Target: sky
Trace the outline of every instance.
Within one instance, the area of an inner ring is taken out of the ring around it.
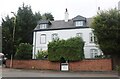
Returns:
[[[120,0],[0,0],[0,21],[1,23],[1,18],[3,18],[8,15],[11,17],[14,16],[11,12],[13,12],[17,13],[18,7],[22,6],[23,3],[25,3],[25,5],[30,5],[32,9],[32,10],[35,14],[35,12],[40,12],[42,14],[47,12],[52,13],[52,16],[53,14],[55,20],[63,20],[64,18],[65,9],[67,8],[69,13],[69,19],[73,18],[78,15],[80,15],[88,18],[91,17],[95,16],[98,10],[97,9],[99,6],[101,9],[102,10],[108,10],[112,8],[118,7],[118,3]]]

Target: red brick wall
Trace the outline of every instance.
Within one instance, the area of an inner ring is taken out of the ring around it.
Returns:
[[[111,71],[112,69],[112,64],[111,59],[98,59],[96,60],[84,60],[76,62],[70,62],[69,65],[69,69],[72,71]]]
[[[30,69],[43,69],[50,70],[48,69],[55,70],[60,70],[60,63],[58,62],[52,62],[45,60],[13,60],[13,66],[11,67],[15,68],[19,68]],[[10,67],[10,60],[7,60],[6,62],[6,66],[9,67]]]
[[[93,60],[85,60],[74,62],[69,62],[69,67],[70,71],[111,71],[112,69],[112,64],[111,59],[97,59]],[[58,62],[51,62],[47,60],[13,60],[13,68],[19,68],[30,69],[34,68],[35,69],[39,69],[54,70],[60,70],[60,63]],[[6,62],[6,66],[9,67],[10,67],[10,60],[7,60]]]

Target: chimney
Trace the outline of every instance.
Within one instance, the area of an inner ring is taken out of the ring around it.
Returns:
[[[66,7],[65,14],[65,22],[68,22],[69,16],[67,8]]]
[[[118,9],[120,12],[120,0],[118,3]]]
[[[99,6],[98,8],[98,13],[100,13],[100,9],[101,10]]]

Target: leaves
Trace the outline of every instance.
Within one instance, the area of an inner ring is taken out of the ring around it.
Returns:
[[[17,12],[14,17],[10,18],[8,14],[4,19],[2,17],[2,41],[3,39],[2,44],[3,42],[2,47],[2,52],[6,55],[7,53],[7,58],[10,58],[11,53],[12,54],[14,55],[16,52],[16,47],[21,43],[28,43],[32,44],[33,42],[33,31],[36,26],[37,26],[37,22],[42,19],[42,17],[40,13],[41,12],[35,12],[35,14],[33,14],[31,7],[32,6],[25,5],[23,2],[23,5],[19,7]],[[47,19],[51,20],[55,19],[54,18],[51,13],[45,13],[45,17],[46,15]],[[13,42],[13,27],[15,27],[14,40]],[[15,20],[16,17],[16,22]]]
[[[32,59],[32,45],[31,45],[28,43],[23,43],[19,44],[19,45],[17,49],[17,51],[15,57],[15,58],[21,60],[28,59]]]
[[[83,50],[84,44],[83,40],[79,37],[73,37],[75,38],[71,38],[67,40],[58,40],[60,39],[56,40],[55,40],[49,43],[48,46],[48,57],[50,61],[60,61],[61,58],[65,58],[63,59],[70,61],[75,61],[80,60],[84,58],[84,54]]]
[[[93,31],[94,33],[97,37],[99,45],[101,49],[104,53],[105,54],[111,54],[109,55],[115,54],[120,55],[120,40],[119,42],[120,38],[120,12],[116,9],[110,9],[112,10],[105,11],[101,11],[98,15],[94,17],[94,20],[92,24],[92,28],[95,30]]]
[[[45,13],[42,15],[42,19],[53,21],[54,21],[54,18],[52,14],[50,13]]]

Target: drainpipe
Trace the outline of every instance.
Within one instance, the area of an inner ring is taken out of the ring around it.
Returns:
[[[33,58],[34,59],[35,59],[35,55],[36,49],[36,31],[34,31],[35,35],[35,39],[34,46]]]

